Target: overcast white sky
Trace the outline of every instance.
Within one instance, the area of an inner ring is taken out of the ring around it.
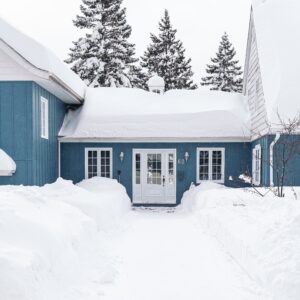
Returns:
[[[127,19],[133,30],[131,41],[135,43],[138,56],[142,55],[148,44],[150,32],[157,33],[158,22],[162,16],[165,8],[169,10],[174,27],[178,29],[178,37],[182,40],[187,51],[187,56],[191,57],[197,83],[205,72],[205,66],[216,52],[222,34],[226,30],[237,51],[241,64],[244,63],[251,0],[124,0],[124,5],[127,9]],[[72,20],[79,11],[79,6],[82,0],[20,0],[16,1],[0,0],[1,8],[0,15],[12,24],[50,48],[62,59],[66,58],[71,42],[79,36],[80,32],[72,25]]]

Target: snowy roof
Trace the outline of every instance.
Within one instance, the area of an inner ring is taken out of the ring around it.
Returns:
[[[12,158],[5,152],[1,149],[0,150],[0,176],[10,176],[15,173],[16,169],[16,164]]]
[[[181,90],[168,91],[163,96],[137,89],[97,88],[99,89],[88,89],[85,103],[80,109],[67,113],[60,135],[67,138],[90,139],[94,138],[103,139],[174,139],[229,138],[236,138],[243,139],[250,136],[248,129],[249,116],[243,95],[220,92],[193,90],[195,91]]]
[[[12,26],[1,18],[0,19],[0,39],[11,48],[15,51],[28,62],[32,65],[40,70],[48,72],[50,76],[54,77],[56,81],[60,82],[68,87],[77,96],[82,99],[84,98],[85,90],[86,86],[82,80],[63,62],[55,55],[45,47],[36,41],[25,34],[21,32]]]
[[[277,110],[282,118],[292,118],[300,109],[299,82],[300,58],[299,59],[300,47],[300,20],[299,16],[300,8],[300,0],[253,0],[253,15],[257,38],[258,48],[262,79],[268,117],[270,122],[274,123],[278,122],[277,117]]]
[[[162,86],[163,87],[165,86],[165,82],[163,78],[157,75],[155,75],[149,79],[147,83],[148,86],[151,87],[158,87]]]

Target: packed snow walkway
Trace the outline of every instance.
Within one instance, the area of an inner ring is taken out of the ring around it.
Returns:
[[[105,290],[103,299],[108,300],[198,300],[203,299],[207,300],[214,299],[219,300],[268,299],[261,292],[259,288],[248,276],[232,259],[214,237],[210,236],[202,231],[200,227],[196,225],[192,216],[175,210],[159,209],[135,209],[128,216],[128,226],[116,240],[114,244],[119,263],[117,268],[119,273],[113,285],[108,285]]]

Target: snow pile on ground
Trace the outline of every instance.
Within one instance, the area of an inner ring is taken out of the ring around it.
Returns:
[[[5,152],[1,149],[0,150],[0,176],[11,176],[16,170],[16,164],[12,158]]]
[[[0,186],[0,298],[4,300],[53,300],[98,299],[101,294],[101,284],[111,282],[114,278],[115,271],[110,257],[106,248],[107,238],[107,232],[120,221],[130,208],[130,201],[124,189],[116,181],[99,178],[80,183],[77,187],[70,182],[60,179],[55,183],[41,188],[37,187]]]
[[[287,198],[283,199],[276,198],[270,194],[263,198],[253,193],[249,190],[225,188],[216,184],[208,183],[192,189],[184,194],[182,205],[183,210],[193,212],[200,223],[223,244],[225,248],[241,267],[264,288],[272,295],[272,299],[286,299],[293,300],[300,299],[300,201],[295,200],[291,193]]]

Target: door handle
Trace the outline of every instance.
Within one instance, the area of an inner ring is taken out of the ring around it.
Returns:
[[[165,185],[165,176],[163,176],[163,188]]]

